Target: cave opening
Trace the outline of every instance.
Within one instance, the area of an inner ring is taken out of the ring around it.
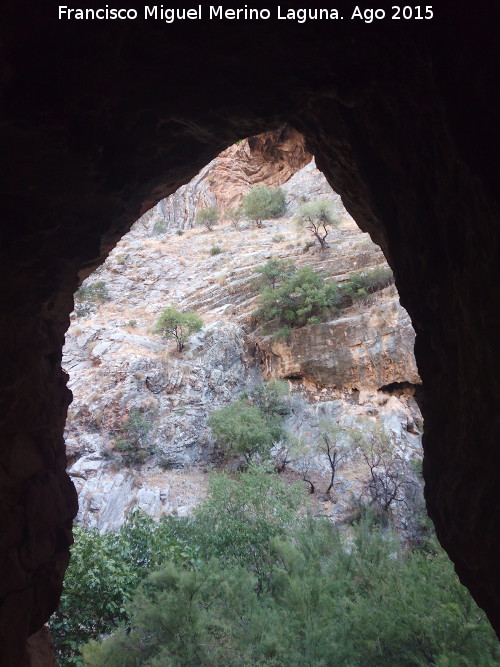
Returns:
[[[212,173],[215,163],[222,172],[226,171],[225,160],[219,156],[168,200],[162,200],[134,224],[130,233],[112,249],[106,261],[84,284],[83,292],[76,299],[77,308],[68,335],[71,352],[66,351],[62,366],[70,373],[69,385],[73,392],[73,403],[66,428],[70,459],[68,469],[80,495],[79,526],[98,530],[102,534],[90,533],[95,543],[99,545],[103,533],[118,534],[126,517],[134,507],[158,517],[164,512],[181,511],[181,516],[192,508],[176,504],[175,490],[169,495],[158,484],[158,474],[178,481],[179,474],[174,471],[191,466],[191,461],[178,459],[179,449],[157,451],[159,442],[147,444],[149,426],[144,432],[145,442],[140,442],[139,432],[150,418],[152,422],[159,417],[152,406],[165,393],[174,398],[167,408],[163,405],[159,411],[167,416],[166,422],[175,422],[175,431],[167,434],[165,422],[159,432],[159,440],[174,439],[177,443],[193,426],[198,435],[188,438],[183,444],[188,450],[202,441],[199,417],[189,425],[191,403],[181,391],[181,380],[175,378],[178,359],[187,358],[192,369],[196,362],[196,356],[211,345],[209,335],[186,343],[186,350],[166,353],[148,339],[161,304],[174,303],[183,310],[187,308],[201,313],[204,319],[209,313],[239,318],[242,301],[248,310],[248,299],[238,298],[246,281],[241,265],[247,254],[256,254],[257,263],[250,266],[255,281],[255,269],[264,266],[264,262],[281,255],[275,250],[292,237],[289,220],[259,224],[239,221],[236,225],[222,224],[199,229],[190,224],[196,217],[196,210],[206,209],[214,200],[220,204],[221,185]],[[355,379],[351,372],[345,377],[334,368],[321,369],[319,357],[327,358],[326,347],[316,351],[306,371],[292,372],[276,365],[277,354],[273,351],[267,353],[262,342],[254,338],[248,347],[260,349],[261,365],[267,377],[277,376],[289,381],[292,392],[305,391],[312,400],[319,401],[313,411],[315,419],[338,419],[338,413],[329,406],[332,399],[338,403],[340,388],[347,394],[346,405],[354,404],[354,414],[361,412],[371,419],[378,419],[386,401],[381,399],[380,393],[404,399],[407,409],[409,396],[413,397],[419,380],[414,361],[402,358],[399,362],[399,371],[395,371],[394,351],[388,353],[386,361],[372,359],[377,352],[369,351],[368,356],[374,368],[387,366],[386,383],[381,385],[381,374],[368,381],[366,369]],[[342,276],[344,286],[350,279],[350,274],[370,269],[376,249],[359,231],[353,233],[345,222],[338,239],[333,231],[329,240],[333,246],[340,241],[346,266],[342,266],[337,254],[318,245],[313,252],[303,237],[284,253],[284,257],[315,262],[314,267],[323,275],[328,264],[335,264],[334,277]],[[293,464],[287,451],[281,460],[279,452],[274,464],[282,473],[287,469],[306,485],[311,496],[331,503],[331,487],[335,488],[334,502],[338,505],[344,483],[337,473],[342,474],[342,464],[332,466],[332,483],[327,492],[324,477],[313,477],[302,453]],[[387,319],[396,307],[391,300],[385,313],[377,289],[368,295],[361,285],[354,286],[363,290],[359,301],[346,291],[338,301],[339,312],[327,319],[346,319],[345,312],[373,309],[369,318],[376,316],[376,331],[386,337],[393,327],[409,328],[407,321],[388,323]],[[290,127],[286,127],[238,143],[229,149],[233,169],[236,161],[230,150],[248,150],[266,154],[285,144],[291,156],[292,170],[298,168],[290,135],[301,143],[302,139]],[[414,408],[403,414],[400,430],[411,439],[421,435],[421,414]],[[305,436],[311,438],[311,417],[306,417],[307,409],[296,397],[292,412],[297,414],[297,422],[290,424]],[[310,178],[304,190],[294,194],[299,206],[306,203],[311,192],[318,197],[318,185],[310,175],[299,178]],[[130,447],[123,447],[122,442],[132,431],[138,451],[145,454],[144,459],[131,458]],[[145,465],[152,470],[127,480],[127,469]],[[105,332],[102,319],[96,318],[95,305],[104,307],[105,318],[113,326]],[[379,288],[398,300],[397,293],[385,277]],[[407,347],[412,351],[413,338],[398,341],[392,346],[400,352]],[[92,375],[76,381],[71,372],[81,373],[86,364]],[[347,332],[328,329],[327,338],[345,338]],[[150,299],[142,290],[141,285],[160,293]],[[107,442],[96,446],[96,439],[105,431],[108,435]],[[140,345],[150,346],[150,357],[145,361]],[[102,463],[115,469],[111,475],[102,474]],[[206,297],[206,286],[216,285],[214,296]],[[79,528],[77,532],[77,553],[84,537]],[[68,585],[74,587],[75,574],[70,567]],[[146,478],[154,473],[156,486],[148,485]],[[352,256],[344,249],[346,244],[357,248]],[[210,361],[205,358],[202,363],[206,372],[211,369]],[[209,385],[212,380],[209,372],[200,383]],[[352,370],[353,359],[344,362],[348,371]],[[158,367],[151,359],[152,354],[160,356]],[[322,326],[320,318],[310,324],[313,328]],[[218,334],[222,327],[219,319],[214,316]],[[116,311],[109,311],[109,300],[117,305]],[[347,509],[354,515],[360,509],[351,505]],[[78,428],[78,420],[87,422],[84,430]],[[142,533],[142,548],[147,552],[148,546]],[[217,399],[213,393],[208,402],[217,405]],[[226,286],[229,290],[229,298],[220,293]],[[307,163],[302,169],[314,169],[314,163]],[[197,260],[199,265],[194,271],[189,265]],[[215,343],[223,347],[227,343],[220,338]],[[219,200],[209,191],[211,187],[219,194]],[[119,356],[126,358],[126,365],[120,365]],[[226,197],[225,203],[234,203],[234,197]],[[222,260],[224,265],[223,277],[218,263]],[[398,489],[394,486],[387,493],[397,494]],[[116,485],[113,479],[117,472],[120,482]],[[101,597],[113,597],[113,592],[109,591]],[[406,495],[397,502],[410,502]],[[388,411],[389,420],[394,419],[395,413]],[[55,632],[59,632],[58,621],[54,621]],[[135,563],[132,555],[128,554],[129,563]],[[165,274],[175,285],[165,282]],[[227,275],[237,279],[227,283]],[[67,603],[67,596],[63,594],[63,606]],[[255,370],[249,384],[255,382]],[[409,482],[413,492],[415,480]],[[196,496],[192,486],[188,493]],[[168,371],[164,364],[169,356]],[[354,347],[359,346],[359,341],[353,340]],[[249,236],[258,237],[249,243]],[[81,339],[75,348],[74,339]],[[411,464],[420,464],[418,457]],[[232,375],[224,368],[230,381]],[[237,375],[244,375],[243,370],[238,370]],[[328,384],[337,392],[328,390]],[[387,378],[400,378],[390,382]],[[126,297],[119,294],[122,289]],[[277,171],[282,172],[278,163]]]

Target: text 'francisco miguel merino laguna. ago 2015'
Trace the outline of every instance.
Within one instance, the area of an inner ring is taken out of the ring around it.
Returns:
[[[288,20],[304,23],[308,21],[348,19],[359,19],[370,24],[374,19],[395,18],[432,19],[432,6],[403,7],[404,10],[411,9],[411,15],[393,15],[394,10],[400,11],[400,7],[392,7],[391,11],[384,9],[376,9],[364,10],[356,5],[347,16],[341,15],[338,9],[330,8],[290,8],[277,5],[271,8],[252,8],[247,5],[239,8],[228,8],[221,5],[199,5],[189,8],[170,8],[163,5],[146,5],[140,10],[136,9],[111,7],[107,4],[99,8],[76,8],[63,5],[58,6],[58,17],[62,20],[156,20],[171,24],[178,21],[225,20],[263,21],[271,19]]]

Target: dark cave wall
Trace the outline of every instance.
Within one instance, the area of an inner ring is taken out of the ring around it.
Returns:
[[[499,630],[497,565],[499,561],[497,472],[498,468],[498,321],[499,247],[498,196],[494,189],[496,124],[493,103],[497,66],[493,11],[488,3],[476,2],[474,14],[464,2],[440,3],[442,16],[430,24],[330,25],[258,24],[244,24],[184,25],[175,29],[161,24],[61,24],[45,6],[34,5],[26,15],[23,3],[7,3],[0,54],[2,93],[0,140],[8,166],[0,182],[3,203],[0,254],[2,278],[2,394],[0,464],[0,650],[8,665],[28,664],[24,649],[26,637],[39,629],[57,603],[67,558],[76,497],[66,472],[62,432],[69,398],[60,352],[77,281],[95,267],[140,214],[188,180],[217,153],[237,139],[278,127],[287,120],[303,133],[319,165],[359,224],[381,243],[393,267],[402,302],[411,314],[417,334],[416,355],[424,388],[426,498],[440,538],[465,583]]]

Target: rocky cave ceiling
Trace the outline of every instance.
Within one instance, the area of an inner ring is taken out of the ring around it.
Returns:
[[[496,166],[499,115],[494,103],[498,64],[494,11],[490,2],[443,1],[431,22],[329,23],[264,22],[165,24],[161,22],[58,22],[55,3],[6,3],[3,12],[1,51],[2,101],[0,132],[3,158],[1,255],[2,287],[2,391],[0,469],[0,648],[8,666],[25,664],[25,638],[42,626],[56,605],[67,560],[77,497],[65,471],[63,428],[70,396],[61,366],[61,349],[78,280],[96,266],[140,214],[186,181],[219,152],[239,138],[278,128],[287,121],[305,136],[310,151],[358,224],[381,244],[393,268],[402,303],[411,315],[417,335],[416,356],[424,388],[423,397],[426,500],[440,539],[462,579],[496,627],[500,629],[498,574],[498,410],[499,394],[498,327],[499,241]]]

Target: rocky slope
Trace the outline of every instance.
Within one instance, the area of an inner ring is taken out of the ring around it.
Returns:
[[[243,197],[253,185],[264,184],[270,187],[281,186],[311,161],[311,155],[306,151],[303,136],[286,124],[277,130],[266,132],[234,144],[220,154],[205,166],[192,181],[181,187],[171,196],[162,200],[145,215],[145,219],[154,219],[157,230],[164,231],[189,228],[192,224],[199,207],[216,206],[222,214],[228,207],[237,207],[241,205]],[[321,181],[330,190],[323,177]]]
[[[400,305],[394,285],[383,289],[362,304],[345,308],[330,321],[297,329],[286,343],[274,341],[254,328],[251,315],[256,304],[255,269],[270,258],[290,259],[298,266],[310,264],[328,280],[344,281],[352,272],[385,265],[382,253],[342,210],[342,225],[330,233],[328,249],[308,248],[309,233],[297,230],[288,218],[265,223],[261,230],[243,223],[238,231],[226,224],[210,232],[190,227],[197,206],[206,204],[200,183],[213,184],[222,173],[216,160],[170,201],[166,201],[136,223],[86,285],[104,282],[111,299],[81,318],[74,312],[66,342],[64,362],[74,396],[67,420],[66,435],[71,475],[80,495],[79,521],[103,530],[119,526],[130,509],[136,505],[155,516],[168,512],[188,513],[204,494],[207,471],[213,464],[214,444],[206,422],[211,411],[234,400],[244,390],[272,375],[289,379],[293,408],[284,425],[310,446],[310,468],[320,487],[329,466],[318,446],[319,431],[324,423],[353,425],[362,416],[384,425],[405,458],[412,458],[419,452],[421,419],[413,394],[419,379],[412,352],[414,336],[408,316]],[[153,323],[166,305],[195,310],[206,322],[202,331],[191,339],[182,353],[152,333]],[[337,476],[335,502],[325,501],[322,512],[340,519],[348,510],[351,494],[362,495],[367,473],[354,457]],[[305,197],[329,196],[340,209],[341,203],[312,162],[293,175],[284,186],[292,209]],[[118,447],[131,413],[140,416],[146,426],[141,437],[141,459],[130,462]],[[285,170],[279,170],[278,182],[304,159],[299,150]],[[234,171],[263,175],[253,164],[248,167],[248,154]],[[159,229],[157,212],[176,210],[174,217],[164,217],[165,227]],[[251,153],[249,142],[228,151]],[[224,178],[211,193],[224,188]],[[301,460],[291,466],[300,473]],[[221,249],[217,255],[209,251],[214,247]]]

